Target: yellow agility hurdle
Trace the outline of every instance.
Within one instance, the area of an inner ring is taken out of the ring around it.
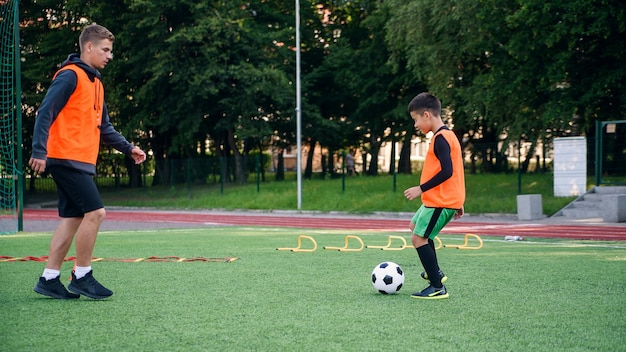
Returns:
[[[317,244],[315,240],[311,236],[301,235],[299,236],[298,237],[298,246],[294,248],[276,248],[276,250],[289,250],[293,252],[314,252],[317,248]],[[306,239],[312,242],[313,246],[313,248],[302,248],[302,239]]]
[[[465,241],[463,245],[446,245],[443,247],[449,248],[453,248],[469,250],[477,250],[483,247],[483,242],[479,235],[471,234],[466,234],[464,239]],[[470,237],[474,238],[478,241],[478,245],[470,246],[469,245],[469,239]]]
[[[435,237],[435,239],[437,243],[437,245],[435,247],[436,250],[441,248],[444,247],[444,246],[440,238],[439,237]]]
[[[403,250],[409,248],[414,250],[414,246],[411,244],[407,244],[407,243],[404,237],[391,235],[388,237],[388,241],[386,245],[382,246],[369,245],[365,248],[371,248],[385,250]],[[442,241],[438,237],[434,237],[437,243],[435,249],[439,249],[443,247]],[[391,247],[392,242],[395,238],[401,241],[401,246],[397,247]]]
[[[437,250],[441,248],[445,246],[443,244],[442,241],[438,238],[440,237],[435,237],[435,240],[437,243],[435,247],[436,251]],[[405,245],[403,248],[403,249],[406,248],[414,249],[414,247],[411,243],[411,245]]]
[[[402,250],[408,247],[406,241],[404,237],[391,235],[389,236],[388,237],[388,241],[386,245],[382,246],[374,245],[369,245],[365,247],[367,248],[386,250]],[[400,240],[401,244],[399,247],[391,247],[391,245],[394,239],[396,239]]]
[[[355,251],[359,251],[363,250],[364,246],[364,244],[360,237],[352,235],[347,235],[345,238],[345,243],[344,247],[333,247],[327,246],[323,247],[324,249],[331,250],[346,251],[350,251],[354,252]],[[350,239],[354,239],[360,244],[360,248],[349,248],[349,241]]]

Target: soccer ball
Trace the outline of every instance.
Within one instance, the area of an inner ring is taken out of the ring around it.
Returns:
[[[401,267],[397,264],[393,262],[384,262],[377,265],[372,272],[372,284],[376,290],[383,294],[395,294],[402,288],[404,281],[404,273]]]

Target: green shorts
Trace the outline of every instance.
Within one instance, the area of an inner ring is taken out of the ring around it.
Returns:
[[[457,212],[457,209],[439,208],[433,208],[422,206],[417,210],[411,221],[415,226],[413,234],[423,237],[433,239],[437,236],[443,227],[451,221]]]

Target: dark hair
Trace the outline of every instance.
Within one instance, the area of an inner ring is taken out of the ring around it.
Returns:
[[[411,101],[408,106],[408,113],[415,112],[420,114],[427,110],[432,114],[437,116],[441,116],[441,104],[438,98],[432,94],[425,92],[423,92],[414,97]]]
[[[79,39],[79,45],[81,50],[87,42],[97,43],[102,40],[107,39],[113,42],[115,39],[114,35],[106,28],[100,25],[93,23],[84,28],[81,33]]]

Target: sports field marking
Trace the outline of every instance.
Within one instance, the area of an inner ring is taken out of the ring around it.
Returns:
[[[599,248],[618,249],[626,249],[626,245],[596,243],[597,241],[593,243],[571,243],[570,240],[564,240],[561,242],[545,242],[524,240],[522,241],[510,241],[502,239],[496,239],[491,238],[487,239],[483,239],[483,242],[504,243],[508,243],[512,245],[546,245],[564,247],[575,248],[579,247],[584,248],[591,248],[595,247]],[[457,240],[461,240],[459,237]]]
[[[239,259],[236,257],[213,257],[209,258],[203,257],[195,257],[187,258],[175,256],[148,256],[150,257],[136,258],[92,258],[92,262],[122,262],[131,263],[142,262],[225,262],[229,263]],[[47,256],[28,256],[22,257],[0,256],[0,262],[26,262],[30,261],[39,262],[46,262],[48,258]],[[64,262],[75,261],[76,257],[69,257],[64,258]]]

